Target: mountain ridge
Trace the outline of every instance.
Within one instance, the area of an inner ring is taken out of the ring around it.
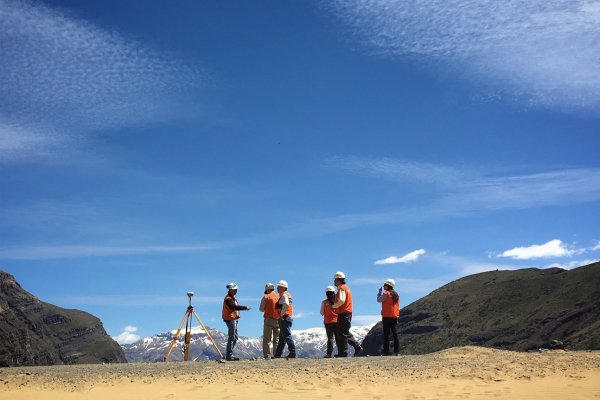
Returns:
[[[65,309],[42,301],[22,288],[12,275],[0,270],[0,367],[42,365],[126,362],[123,351],[104,329],[101,320],[85,311]]]
[[[424,354],[452,347],[474,345],[511,350],[525,351],[548,346],[554,339],[559,341],[572,350],[600,349],[600,262],[569,270],[558,268],[539,269],[533,268],[510,271],[491,271],[467,276],[447,284],[403,308],[397,329],[400,336],[400,353],[405,354]],[[373,355],[381,354],[382,340],[382,327],[379,321],[363,340],[364,354]]]

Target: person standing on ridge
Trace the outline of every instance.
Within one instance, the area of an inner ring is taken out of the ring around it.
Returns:
[[[275,353],[274,358],[281,358],[284,348],[287,344],[289,353],[286,358],[296,358],[296,351],[294,342],[292,336],[291,330],[293,319],[292,320],[293,312],[293,305],[291,293],[287,291],[288,285],[285,280],[278,281],[277,290],[279,294],[279,299],[276,306],[280,310],[279,329],[280,327],[279,342]]]
[[[335,357],[348,357],[348,344],[352,345],[355,351],[354,356],[358,355],[363,349],[350,332],[353,307],[352,293],[346,284],[345,274],[339,271],[334,274],[334,283],[338,290],[335,296],[335,302],[331,306],[336,312],[338,316],[337,328],[338,342],[338,353]]]
[[[337,343],[338,337],[336,334],[338,317],[335,310],[330,306],[334,304],[335,294],[335,288],[332,286],[327,286],[325,293],[327,298],[321,302],[320,314],[324,317],[324,323],[327,339],[327,346],[325,358],[332,358],[334,338],[335,336],[336,345],[339,349],[339,344]]]
[[[270,351],[270,345],[272,340],[272,354],[274,355],[279,343],[279,326],[280,310],[276,307],[279,297],[274,291],[274,285],[268,282],[265,286],[265,292],[260,304],[259,310],[263,313],[264,318],[263,337],[263,355],[265,359],[270,359],[271,352]]]
[[[396,328],[400,314],[400,301],[398,293],[394,290],[395,282],[393,279],[389,279],[384,282],[383,289],[380,286],[377,297],[377,302],[381,303],[382,307],[381,313],[382,317],[383,333],[383,355],[388,356],[392,355],[389,351],[389,345],[390,333],[392,334],[394,346],[394,355],[399,355],[399,342],[397,330]]]
[[[240,305],[235,297],[239,287],[233,282],[225,286],[228,290],[223,302],[222,317],[228,328],[228,338],[226,350],[226,361],[237,361],[240,359],[233,356],[233,349],[238,339],[238,332],[237,328],[238,324],[238,320],[241,316],[239,311],[244,310],[251,310],[251,307]]]

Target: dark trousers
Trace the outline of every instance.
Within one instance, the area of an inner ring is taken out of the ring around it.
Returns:
[[[339,349],[338,339],[338,337],[336,334],[337,327],[337,323],[327,323],[325,324],[325,328],[327,339],[327,347],[326,354],[331,356],[333,352],[333,348],[334,338]]]
[[[397,331],[396,327],[398,322],[397,318],[382,317],[383,331],[383,354],[389,354],[389,350],[390,332],[393,338],[394,353],[397,354],[399,353],[399,340]]]
[[[282,317],[279,321],[279,326],[280,330],[279,335],[279,341],[274,357],[279,358],[281,357],[285,346],[287,344],[290,357],[291,356],[295,356],[296,352],[295,345],[293,341],[291,330],[293,319],[290,317]]]
[[[338,355],[344,357],[348,356],[348,343],[356,349],[360,344],[356,340],[350,332],[352,316],[352,313],[344,313],[342,314],[338,314],[338,320],[336,333],[337,335]]]

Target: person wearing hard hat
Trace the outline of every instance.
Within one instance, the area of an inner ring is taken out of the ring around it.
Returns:
[[[222,317],[228,328],[228,338],[226,350],[226,361],[237,361],[240,359],[233,356],[233,349],[238,339],[238,332],[237,328],[238,324],[238,320],[241,316],[239,311],[244,310],[251,310],[251,307],[240,305],[235,297],[239,287],[233,282],[225,286],[228,290],[223,302]]]
[[[337,289],[334,305],[329,306],[335,310],[338,316],[337,326],[338,344],[338,353],[336,357],[348,357],[348,344],[352,345],[355,351],[354,356],[358,355],[363,349],[359,342],[354,338],[350,331],[353,307],[352,293],[346,283],[346,278],[344,273],[339,271],[334,274],[334,282]]]
[[[260,304],[259,309],[263,314],[264,318],[263,335],[263,355],[265,359],[270,359],[270,345],[272,340],[272,351],[274,356],[279,342],[279,323],[280,311],[276,306],[279,299],[278,294],[274,293],[274,285],[268,282],[265,286],[265,292]]]
[[[339,345],[337,342],[338,337],[336,334],[338,317],[335,311],[331,306],[335,301],[335,288],[332,286],[328,286],[325,290],[326,299],[322,301],[321,306],[320,313],[324,318],[324,323],[327,339],[327,345],[325,358],[332,358],[334,338],[335,336],[336,344],[339,349]]]
[[[280,280],[277,285],[277,291],[279,294],[279,298],[276,307],[280,310],[279,329],[280,327],[279,342],[274,355],[274,358],[281,358],[285,346],[287,345],[289,353],[286,358],[296,358],[296,351],[294,342],[292,336],[291,330],[293,319],[292,320],[293,312],[293,305],[291,293],[288,290],[288,283],[284,280]]]
[[[381,316],[382,314],[383,336],[383,355],[388,356],[392,355],[389,351],[389,346],[390,332],[393,338],[394,355],[399,355],[399,341],[396,327],[397,325],[400,313],[400,301],[398,293],[394,290],[395,282],[393,279],[387,279],[384,283],[383,288],[380,286],[377,297],[377,301],[382,304]]]

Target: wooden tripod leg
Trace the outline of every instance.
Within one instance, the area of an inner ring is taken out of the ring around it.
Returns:
[[[215,342],[210,334],[208,330],[199,317],[195,311],[194,310],[194,315],[206,333],[220,357],[222,359],[224,358],[221,352],[217,346]]]
[[[179,337],[182,328],[184,323],[188,317],[189,313],[187,310],[180,324],[172,342],[171,343],[167,352],[163,359],[164,362],[168,362],[170,356],[174,346]]]

